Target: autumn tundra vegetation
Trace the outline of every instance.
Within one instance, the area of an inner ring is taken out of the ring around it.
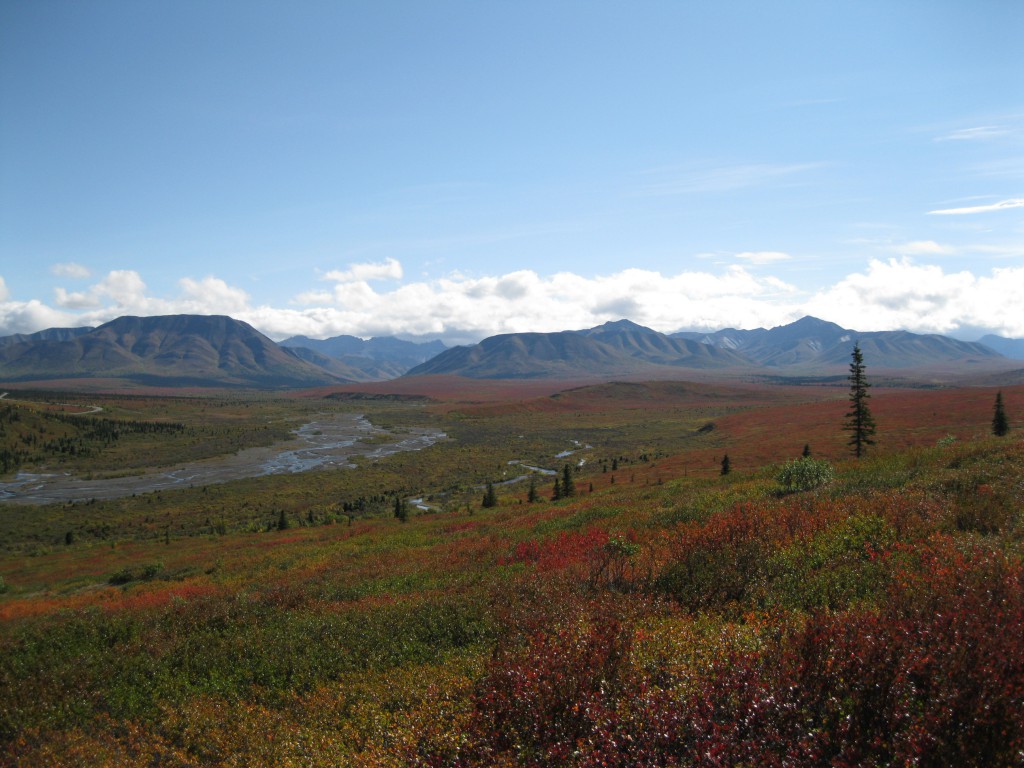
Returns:
[[[429,448],[355,460],[349,467],[42,505],[6,500],[0,511],[0,762],[14,766],[757,766],[1024,765],[1024,387],[872,387],[870,403],[856,380],[803,386],[669,381],[587,384],[466,382],[424,376],[417,396],[343,397],[326,390],[291,395],[10,393],[0,406],[0,440],[8,471],[69,472],[100,479],[277,444],[313,416],[358,412],[399,440],[404,429],[434,426],[449,436]]]

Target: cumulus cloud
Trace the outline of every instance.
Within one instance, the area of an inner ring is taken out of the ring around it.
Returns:
[[[773,327],[810,314],[862,331],[904,328],[916,332],[954,333],[961,329],[983,329],[1013,337],[1024,337],[1024,318],[1019,309],[1019,296],[1024,294],[1024,267],[1007,267],[984,274],[949,272],[934,264],[918,264],[906,257],[871,261],[863,271],[851,274],[811,296],[776,276],[757,274],[739,263],[719,270],[693,270],[670,274],[635,267],[606,275],[584,276],[565,271],[545,276],[528,269],[484,277],[453,273],[440,278],[383,286],[356,279],[338,282],[331,290],[309,292],[289,306],[254,306],[247,292],[215,276],[180,279],[177,295],[168,298],[151,295],[139,272],[116,270],[82,292],[58,291],[56,308],[37,301],[13,302],[0,279],[0,334],[35,331],[53,326],[98,325],[123,314],[226,314],[245,321],[277,340],[299,334],[321,338],[345,334],[364,337],[398,335],[440,338],[449,343],[471,343],[499,333],[580,329],[623,317],[659,330]],[[934,255],[944,247],[931,241],[918,241],[905,250]]]
[[[885,261],[872,260],[866,272],[849,275],[835,285],[817,294],[804,304],[809,314],[826,318],[846,327],[864,331],[903,329],[924,333],[953,333],[962,328],[985,328],[1009,337],[1024,337],[1024,318],[1019,309],[1019,297],[1024,289],[1024,267],[995,268],[990,275],[977,276],[967,271],[947,273],[938,265],[919,265],[905,258]]]
[[[68,327],[89,324],[78,321],[75,315],[58,311],[37,300],[31,300],[26,302],[10,301],[0,297],[0,335],[9,335],[23,333],[31,333],[44,329],[54,327]]]
[[[231,314],[247,311],[249,303],[249,296],[244,290],[229,285],[223,280],[210,275],[198,281],[191,278],[183,278],[178,282],[183,294],[178,306],[187,307],[189,313]]]
[[[6,284],[2,276],[0,276],[0,302],[6,301],[9,296],[9,292],[7,288]]]
[[[68,263],[61,263],[55,264],[50,267],[50,271],[54,276],[76,279],[86,279],[91,277],[91,272],[87,267],[73,262]]]
[[[149,302],[146,297],[146,286],[138,272],[131,270],[113,270],[102,281],[91,286],[84,291],[70,292],[60,287],[55,289],[57,305],[69,309],[99,309],[112,302],[118,310],[123,310],[122,314],[135,310],[145,310]]]
[[[387,291],[375,290],[365,282],[340,283],[332,292],[310,292],[297,297],[304,308],[281,313],[265,307],[246,320],[275,334],[310,333],[313,317],[322,325],[315,335],[387,335],[392,334],[439,335],[450,341],[457,339],[473,340],[499,333],[530,331],[554,331],[585,327],[625,317],[665,332],[693,326],[702,328],[784,322],[791,311],[780,302],[785,298],[794,299],[798,290],[777,278],[755,276],[742,266],[733,266],[722,272],[686,272],[668,276],[652,270],[628,269],[609,275],[586,277],[564,271],[546,277],[527,269],[501,275],[476,277],[455,273],[436,280],[406,284]]]
[[[1024,199],[1017,198],[986,205],[936,210],[929,211],[929,215],[965,215],[990,212],[1010,209],[1024,207]]]

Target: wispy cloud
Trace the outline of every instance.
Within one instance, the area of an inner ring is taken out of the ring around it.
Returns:
[[[50,267],[50,273],[56,276],[77,279],[88,279],[91,275],[90,270],[84,266],[73,262],[71,263],[63,263],[55,264]]]
[[[1013,132],[1009,127],[997,125],[989,125],[961,129],[936,137],[935,141],[980,141],[993,139],[1008,135]]]
[[[927,212],[931,215],[963,215],[983,213],[1024,207],[1024,199],[1017,198],[986,205],[957,208],[935,210]]]
[[[944,245],[932,240],[920,240],[889,246],[889,250],[904,255],[952,255],[958,253],[957,248],[948,245]]]
[[[787,253],[775,251],[758,251],[756,252],[742,252],[735,254],[736,258],[755,265],[760,265],[771,264],[791,260],[792,257]]]
[[[387,258],[384,262],[351,264],[348,270],[335,270],[327,272],[322,279],[328,281],[332,281],[340,283],[361,282],[373,280],[402,279],[403,271],[401,263],[393,258]]]
[[[823,167],[824,163],[809,163],[785,164],[759,163],[694,167],[690,166],[677,166],[650,170],[646,175],[660,178],[649,182],[639,187],[637,194],[644,196],[661,196],[733,191],[772,184]]]

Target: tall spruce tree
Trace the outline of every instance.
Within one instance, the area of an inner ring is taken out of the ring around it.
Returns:
[[[993,434],[997,436],[1005,436],[1009,430],[1009,423],[1004,408],[1003,400],[1001,390],[996,396],[992,426]]]
[[[873,436],[875,432],[876,426],[867,402],[870,397],[868,391],[870,387],[865,374],[865,365],[858,341],[854,346],[848,379],[850,383],[850,410],[846,415],[845,430],[851,433],[848,444],[853,450],[856,457],[860,458],[869,446],[874,444]]]

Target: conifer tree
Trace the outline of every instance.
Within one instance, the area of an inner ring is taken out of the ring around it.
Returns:
[[[805,444],[802,453],[802,458],[810,458],[811,454],[810,444]]]
[[[406,522],[408,518],[408,512],[409,512],[407,503],[400,495],[396,495],[394,505],[394,517],[398,519],[402,522]]]
[[[850,374],[848,378],[850,382],[850,410],[846,415],[845,430],[852,433],[848,443],[852,448],[856,457],[860,458],[868,446],[874,444],[873,436],[876,426],[867,402],[870,396],[868,392],[870,385],[866,379],[863,355],[859,347],[859,343],[855,343],[850,366]]]
[[[572,497],[575,493],[575,489],[574,482],[572,478],[572,469],[568,463],[566,463],[563,468],[562,479],[562,495],[567,498]]]
[[[731,471],[731,463],[728,454],[725,454],[721,462],[721,475],[728,475]]]
[[[482,502],[482,506],[486,508],[491,508],[497,506],[497,498],[495,489],[492,482],[487,482],[486,490]]]
[[[556,475],[554,482],[552,497],[552,501],[556,501],[561,499],[563,495],[561,486],[559,478]]]
[[[996,396],[992,426],[993,434],[997,436],[1005,436],[1009,430],[1009,423],[1004,408],[1001,390]]]
[[[527,500],[529,503],[533,503],[538,502],[539,498],[537,490],[536,480],[535,476],[531,475],[529,487]]]

